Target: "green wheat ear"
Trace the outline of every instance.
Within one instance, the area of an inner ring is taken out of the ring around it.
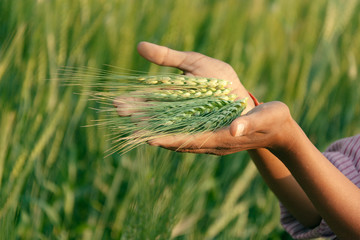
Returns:
[[[108,151],[109,155],[115,152],[124,153],[151,140],[161,137],[177,134],[190,134],[213,131],[228,125],[246,109],[247,99],[235,100],[237,96],[231,93],[231,82],[221,79],[198,77],[192,77],[175,74],[159,75],[129,75],[105,74],[67,75],[67,84],[84,86],[83,94],[88,94],[91,100],[96,100],[101,106],[99,110],[107,113],[106,117],[98,121],[96,125],[103,125],[109,129],[112,146]],[[120,117],[112,103],[120,98],[126,104],[134,107],[134,115],[125,117]]]

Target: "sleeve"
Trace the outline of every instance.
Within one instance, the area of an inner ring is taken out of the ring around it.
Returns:
[[[286,231],[295,239],[307,239],[323,237],[331,239],[335,239],[336,235],[333,233],[324,220],[322,220],[320,224],[314,228],[311,229],[304,226],[294,218],[284,206],[280,203],[281,219],[280,217],[281,224]]]
[[[323,154],[333,165],[337,168],[349,179],[356,185],[360,188],[360,175],[359,171],[360,163],[360,134],[358,136],[337,141],[328,148]],[[280,220],[281,224],[288,233],[295,239],[305,239],[323,237],[335,240],[336,236],[324,220],[322,220],[320,224],[314,228],[311,229],[304,226],[296,220],[284,206],[280,203],[281,216]]]

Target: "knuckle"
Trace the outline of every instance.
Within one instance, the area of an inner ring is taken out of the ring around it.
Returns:
[[[288,106],[284,103],[279,101],[276,101],[276,104],[279,106],[277,106],[279,110],[282,114],[290,115],[290,110]]]

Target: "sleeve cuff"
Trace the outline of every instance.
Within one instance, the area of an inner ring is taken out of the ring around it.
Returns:
[[[295,239],[308,239],[315,238],[324,237],[328,239],[334,239],[337,237],[336,236],[331,230],[327,224],[324,220],[321,221],[319,225],[312,229],[304,226],[294,218],[286,208],[280,203],[281,219],[280,218],[281,224],[288,233]]]

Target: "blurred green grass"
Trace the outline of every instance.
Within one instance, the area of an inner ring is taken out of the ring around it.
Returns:
[[[360,92],[358,71],[360,59],[359,5],[357,0],[348,0],[345,5],[341,0],[294,0],[218,1],[208,0],[144,1],[104,0],[1,0],[0,10],[0,230],[2,239],[242,239],[286,239],[290,237],[279,226],[279,212],[276,199],[264,184],[246,154],[242,153],[221,157],[173,153],[168,151],[145,146],[121,156],[102,157],[109,144],[106,140],[106,129],[81,127],[100,117],[89,106],[86,98],[73,94],[77,88],[60,86],[59,81],[48,80],[58,77],[58,69],[63,66],[107,68],[105,64],[156,73],[174,71],[153,65],[140,58],[136,52],[137,42],[144,40],[187,51],[197,51],[225,61],[233,66],[245,86],[263,101],[280,100],[289,106],[294,117],[317,147],[322,151],[331,141],[358,133]]]

